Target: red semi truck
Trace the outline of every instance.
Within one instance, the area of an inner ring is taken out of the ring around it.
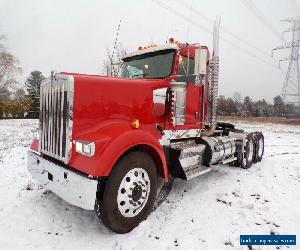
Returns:
[[[217,18],[214,28],[214,50],[211,55],[208,48],[199,44],[183,44],[170,39],[169,43],[159,46],[140,47],[137,51],[123,58],[122,77],[111,77],[70,73],[61,73],[53,75],[42,83],[40,94],[39,136],[35,137],[28,153],[28,170],[37,181],[69,203],[85,209],[94,210],[105,225],[116,233],[125,233],[130,231],[146,218],[153,209],[155,203],[164,196],[162,192],[167,189],[174,178],[188,180],[211,171],[214,164],[230,164],[247,169],[255,162],[261,161],[264,151],[264,138],[261,132],[248,133],[236,129],[232,124],[216,122],[219,62],[218,51],[220,21]],[[159,185],[159,180],[163,180],[163,185]]]

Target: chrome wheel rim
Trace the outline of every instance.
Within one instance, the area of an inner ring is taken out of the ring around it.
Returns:
[[[248,158],[248,162],[252,160],[253,158],[254,151],[254,147],[253,140],[249,140],[249,150],[247,160]]]
[[[119,187],[118,192],[117,198],[118,208],[121,214],[125,217],[133,217],[139,214],[142,210],[146,204],[150,193],[150,181],[149,177],[147,173],[144,169],[140,168],[134,168],[127,173],[122,180]]]
[[[259,140],[259,147],[257,148],[259,148],[258,152],[258,156],[261,157],[263,153],[263,145],[264,147],[263,143],[264,145],[263,140],[261,137]]]

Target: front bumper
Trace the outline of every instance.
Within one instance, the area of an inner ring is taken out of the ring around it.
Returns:
[[[52,191],[57,195],[67,202],[75,206],[83,208],[83,209],[92,210],[94,209],[97,187],[98,181],[87,177],[81,176],[81,175],[66,169],[54,163],[43,158],[39,155],[32,151],[28,151],[28,170],[32,177],[46,188]]]

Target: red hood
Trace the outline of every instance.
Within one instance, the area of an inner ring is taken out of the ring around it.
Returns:
[[[153,124],[155,118],[153,108],[153,90],[159,88],[168,86],[168,80],[136,79],[127,79],[86,75],[72,74],[74,77],[74,101],[73,124],[73,138],[80,134],[82,132],[86,132],[91,129],[97,124],[97,126],[101,126],[105,121],[114,119],[130,121],[135,118],[139,119],[142,124]]]

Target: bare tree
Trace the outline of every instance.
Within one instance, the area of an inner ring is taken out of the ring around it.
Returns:
[[[17,58],[10,52],[8,50],[4,45],[5,37],[6,36],[0,35],[0,91],[2,91],[6,88],[15,84],[16,82],[16,76],[21,73],[21,69],[19,66],[19,62]]]
[[[239,92],[235,92],[233,95],[233,98],[236,103],[241,103],[243,100],[242,96]]]
[[[15,100],[18,101],[24,100],[26,96],[25,90],[22,88],[18,88],[16,91],[14,97],[15,95]]]
[[[107,48],[106,47],[107,54],[106,52],[106,57],[102,62],[102,73],[103,75],[116,77],[119,76],[121,68],[122,68],[122,58],[127,54],[127,50],[124,48],[123,44],[119,42],[120,43],[115,44],[114,48],[111,49]]]
[[[242,96],[239,92],[235,92],[233,95],[233,99],[235,103],[236,107],[236,113],[239,117],[240,116],[242,112],[243,100]]]
[[[10,91],[6,88],[2,88],[4,89],[0,89],[0,101],[5,101],[9,100],[11,95],[11,91]]]

